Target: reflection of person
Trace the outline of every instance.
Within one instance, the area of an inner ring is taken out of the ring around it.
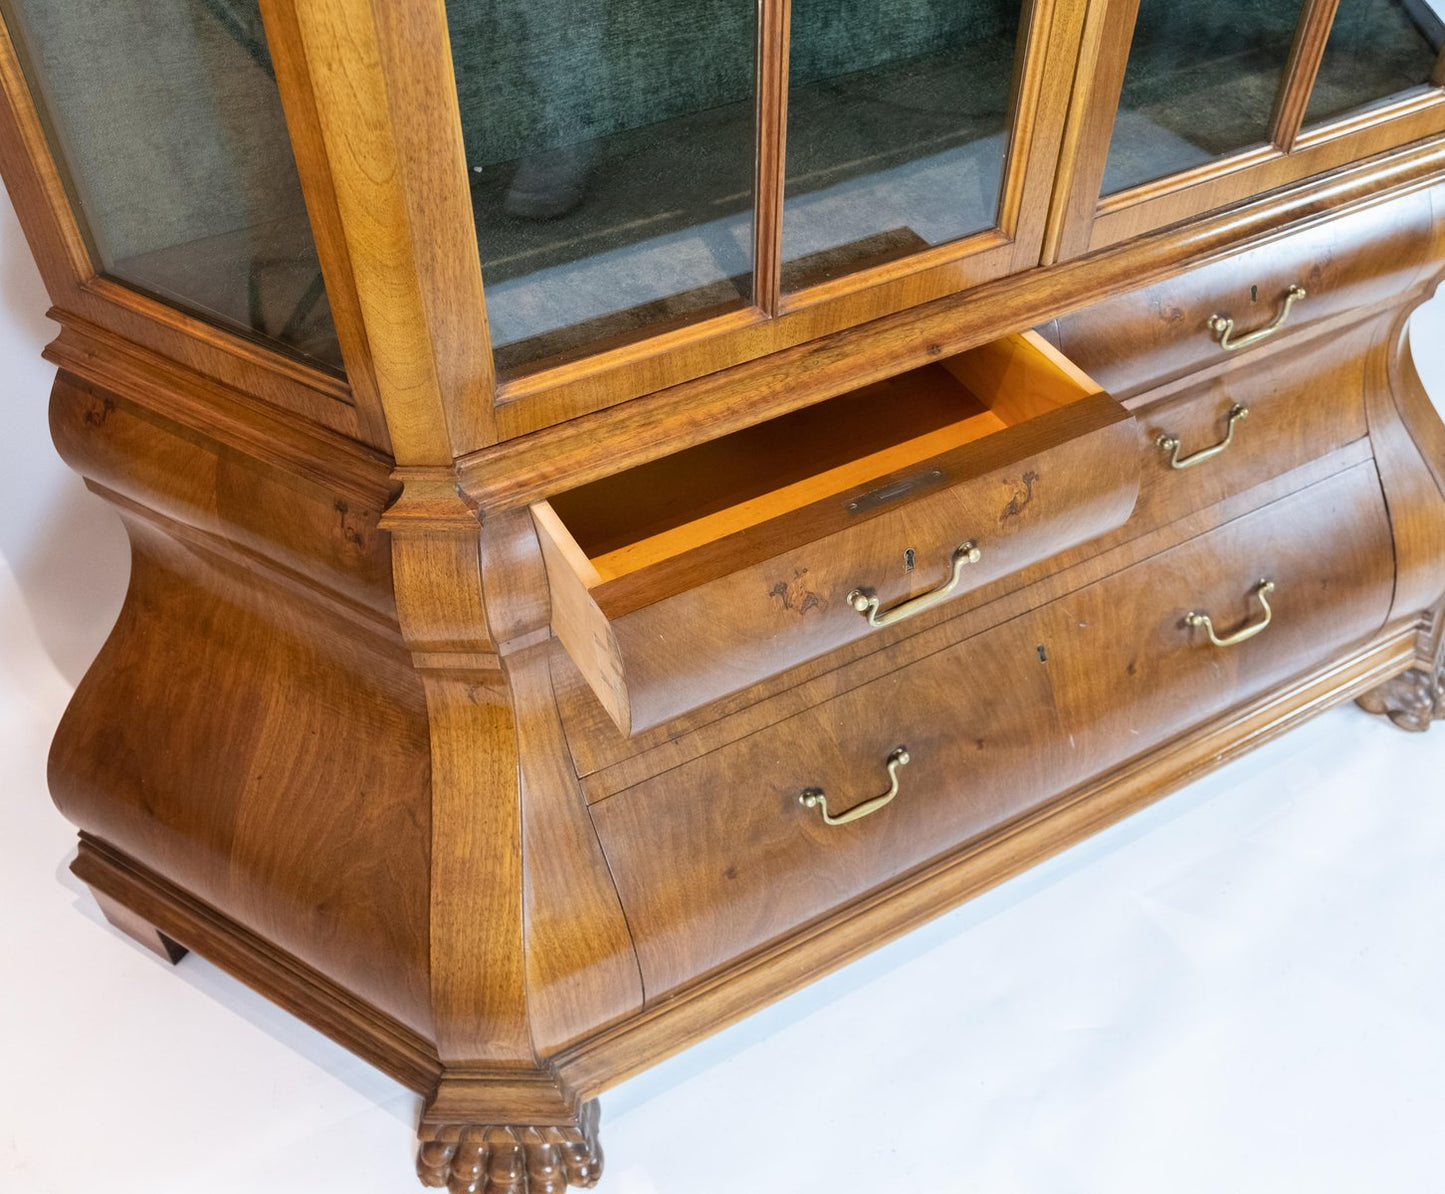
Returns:
[[[258,4],[253,0],[248,3],[239,3],[235,0],[200,0],[202,4],[230,35],[273,80],[275,74],[266,42]]]
[[[503,201],[506,214],[520,218],[541,221],[559,218],[575,209],[584,199],[595,155],[592,142],[581,142],[523,156],[519,161]]]
[[[512,46],[531,93],[538,124],[526,141],[531,148],[519,157],[502,205],[509,216],[540,221],[558,219],[582,203],[596,158],[596,138],[614,130],[606,127],[612,107],[610,68],[604,40],[608,19],[609,0],[558,3],[554,0],[525,0],[512,10],[517,34]]]

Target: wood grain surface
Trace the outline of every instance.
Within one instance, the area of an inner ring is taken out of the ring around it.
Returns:
[[[1366,463],[1000,627],[897,671],[674,772],[592,806],[636,938],[649,1001],[1038,806],[1051,797],[1170,738],[1187,717],[1212,716],[1376,633],[1385,623],[1394,589],[1385,509],[1373,466]],[[881,812],[846,827],[829,826],[797,800],[804,788],[823,787],[845,808],[885,789],[884,760],[900,744],[911,754],[899,797]],[[1248,595],[1261,576],[1276,582],[1276,621],[1264,634],[1237,648],[1220,650],[1183,624],[1185,613],[1204,608],[1230,627],[1259,616]],[[698,795],[679,803],[679,789]]]
[[[609,1086],[1337,702],[1358,696],[1409,729],[1431,724],[1445,684],[1445,429],[1415,377],[1404,326],[1445,270],[1445,91],[1438,84],[1318,128],[1299,129],[1332,0],[1310,0],[1267,146],[1099,200],[1137,0],[1037,0],[1024,7],[997,227],[789,294],[780,284],[789,4],[763,0],[753,307],[507,378],[495,377],[443,0],[261,0],[266,33],[342,349],[344,378],[217,328],[99,274],[16,44],[0,32],[0,163],[54,305],[52,433],[63,456],[122,516],[132,548],[133,580],[117,625],[58,728],[49,773],[56,803],[83,833],[75,867],[113,923],[168,959],[198,951],[422,1094],[418,1175],[433,1186],[525,1194],[598,1180],[597,1095]],[[885,607],[936,588],[961,541],[982,549],[947,600],[898,625],[874,629],[847,599],[864,588]],[[798,795],[822,787],[835,813],[882,794],[896,747],[909,751],[897,798],[854,824],[830,825]],[[1239,353],[1223,350],[1209,319],[1227,315],[1242,333],[1269,326],[1291,284],[1309,292],[1271,336]],[[1185,615],[1205,612],[1224,636],[1261,620],[1260,579],[1273,580],[1271,624],[1248,642],[1217,648]],[[1235,405],[1250,409],[1226,451],[1181,472],[1157,441],[1170,436],[1185,456],[1220,442]]]

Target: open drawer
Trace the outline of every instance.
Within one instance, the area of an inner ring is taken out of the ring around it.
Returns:
[[[1138,433],[1129,414],[1039,336],[1023,332],[559,495],[532,507],[549,574],[553,630],[619,728],[635,733],[867,635],[888,635],[890,627],[920,617],[957,596],[1122,525],[1133,510],[1139,484]]]

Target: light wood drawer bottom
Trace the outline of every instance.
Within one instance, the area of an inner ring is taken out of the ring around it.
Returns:
[[[1387,518],[1374,465],[1367,462],[1032,612],[593,805],[592,814],[636,940],[648,999],[656,998],[960,846],[1376,632],[1387,617],[1393,585],[1393,555]],[[909,751],[898,794],[885,808],[847,825],[830,825],[798,799],[804,789],[821,788],[835,814],[888,789],[887,758],[900,745]],[[1272,624],[1236,647],[1216,647],[1185,615],[1207,611],[1222,637],[1264,617],[1255,587],[1263,577],[1274,581]]]

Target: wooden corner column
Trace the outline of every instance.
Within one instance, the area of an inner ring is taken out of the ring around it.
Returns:
[[[602,1160],[597,1138],[598,1108],[561,1082],[547,1060],[561,1045],[640,1008],[641,985],[629,935],[556,720],[547,655],[550,611],[541,554],[526,511],[515,511],[483,524],[459,495],[450,470],[402,469],[402,495],[382,521],[392,540],[399,623],[426,692],[431,742],[430,981],[440,1079],[422,1116],[418,1170],[424,1182],[457,1190],[553,1190],[596,1182]]]
[[[425,693],[430,753],[428,907],[429,1000],[439,1074],[423,1117],[418,1171],[425,1182],[458,1190],[548,1190],[597,1180],[596,1114],[546,1066],[547,1050],[640,1004],[640,984],[621,913],[581,799],[563,764],[544,653],[549,612],[545,578],[529,521],[520,516],[488,526],[457,494],[454,458],[494,441],[494,375],[443,0],[398,5],[362,0],[265,0],[263,7],[285,109],[329,284],[346,295],[338,320],[349,369],[375,386],[386,415],[401,493],[379,526],[389,535],[398,625]]]

